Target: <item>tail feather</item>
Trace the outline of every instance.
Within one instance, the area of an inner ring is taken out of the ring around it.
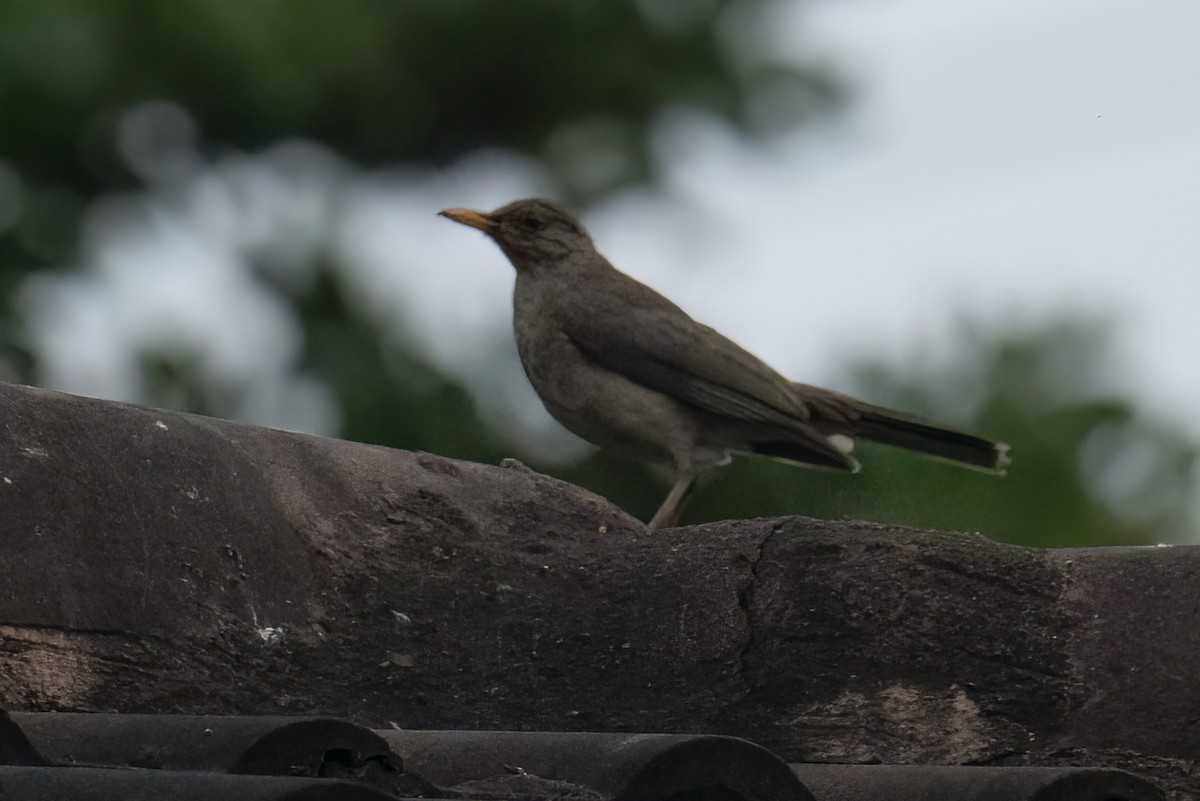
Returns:
[[[914,451],[988,473],[1004,475],[1010,462],[1009,446],[963,431],[928,421],[915,415],[864,402],[846,394],[794,382],[792,386],[808,414],[797,429],[806,436],[797,436],[795,432],[769,432],[774,435],[747,438],[747,450],[764,456],[816,466],[858,472],[859,464],[851,455],[854,439],[861,439]]]
[[[752,440],[749,444],[749,451],[755,454],[785,461],[798,463],[810,466],[857,473],[860,469],[858,462],[849,454],[849,450],[842,451],[833,446],[829,449],[819,450],[791,440],[781,439]]]
[[[851,426],[854,435],[871,441],[921,452],[932,456],[1003,475],[1010,461],[1008,444],[994,442],[978,436],[925,421],[918,418],[878,407],[862,404],[855,410],[859,413]]]

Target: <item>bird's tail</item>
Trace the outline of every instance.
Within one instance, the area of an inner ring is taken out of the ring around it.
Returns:
[[[994,442],[978,436],[932,423],[910,415],[860,402],[856,404],[857,417],[852,426],[854,436],[875,442],[912,450],[981,470],[1003,475],[1010,461],[1008,444]]]

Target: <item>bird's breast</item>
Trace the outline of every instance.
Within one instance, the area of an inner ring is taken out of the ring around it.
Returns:
[[[528,378],[550,414],[572,432],[597,445],[616,448],[658,460],[679,461],[678,455],[690,452],[701,433],[702,423],[672,398],[634,382],[597,364],[582,352],[571,339],[564,323],[566,307],[548,291],[538,287],[522,292],[519,283],[514,299],[514,327],[518,352]]]
[[[518,279],[517,290],[514,295],[514,332],[518,353],[527,376],[537,392],[549,406],[552,401],[561,405],[570,402],[573,389],[579,382],[578,373],[583,369],[582,356],[567,335],[562,322],[561,306],[547,289],[536,284],[530,286]]]

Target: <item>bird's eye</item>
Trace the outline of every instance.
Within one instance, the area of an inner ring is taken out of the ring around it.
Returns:
[[[526,230],[530,232],[535,232],[541,229],[541,222],[535,217],[531,215],[520,219],[519,224]]]

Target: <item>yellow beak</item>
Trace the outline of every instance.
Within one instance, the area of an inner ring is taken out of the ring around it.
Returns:
[[[454,208],[440,211],[439,215],[458,223],[490,233],[495,229],[496,224],[490,217],[483,213],[474,210],[462,208]]]

